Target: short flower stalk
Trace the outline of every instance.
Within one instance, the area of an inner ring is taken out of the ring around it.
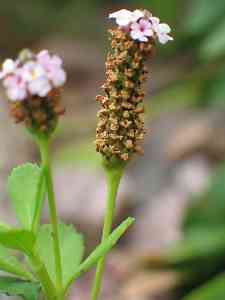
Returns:
[[[15,295],[15,290],[18,290],[18,296],[27,299],[37,300],[41,298],[48,300],[65,300],[72,284],[82,275],[97,266],[96,273],[91,294],[91,300],[97,300],[100,294],[106,259],[106,255],[117,243],[130,226],[135,222],[130,216],[112,231],[118,191],[126,166],[135,154],[144,154],[143,143],[146,130],[144,124],[144,83],[148,73],[146,62],[153,57],[157,40],[163,44],[174,39],[170,36],[170,27],[159,20],[146,10],[139,10],[131,11],[123,9],[108,16],[116,21],[116,28],[109,30],[110,42],[110,48],[106,62],[106,80],[102,87],[104,94],[95,98],[100,105],[96,134],[96,151],[103,156],[103,165],[106,176],[107,186],[107,204],[101,242],[91,254],[83,260],[84,248],[83,236],[71,225],[67,225],[60,221],[58,216],[51,164],[50,145],[59,120],[65,113],[65,109],[62,103],[61,95],[67,78],[62,59],[46,50],[36,53],[26,49],[21,52],[16,59],[6,59],[2,66],[0,77],[9,101],[10,114],[16,124],[23,124],[29,132],[36,143],[40,152],[41,160],[40,165],[28,163],[17,167],[13,170],[8,180],[8,187],[10,198],[18,220],[19,226],[15,227],[6,224],[0,226],[0,270],[9,273],[11,277],[0,276],[0,281],[7,282],[7,295]],[[45,200],[47,194],[50,224],[42,224],[41,218]],[[22,254],[23,260],[19,260],[14,254],[15,250]],[[15,266],[9,263],[12,259],[16,262]]]

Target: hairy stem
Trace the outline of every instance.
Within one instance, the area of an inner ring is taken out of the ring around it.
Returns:
[[[115,208],[117,194],[120,182],[123,174],[124,168],[124,164],[120,162],[109,166],[105,167],[107,179],[107,205],[105,217],[104,222],[102,237],[102,242],[103,242],[107,239],[111,232],[112,228],[113,219]],[[99,261],[97,265],[95,277],[92,289],[91,296],[91,300],[97,300],[101,290],[102,281],[105,265],[105,257],[102,257]]]
[[[61,299],[60,295],[61,295],[63,287],[62,284],[62,271],[61,258],[59,238],[58,220],[57,213],[55,197],[53,183],[51,168],[50,164],[49,151],[49,138],[45,136],[39,139],[39,143],[41,154],[43,169],[44,169],[46,186],[47,191],[49,208],[51,224],[52,226],[52,232],[54,251],[55,264],[56,278],[56,283],[57,293],[60,297],[57,299]]]

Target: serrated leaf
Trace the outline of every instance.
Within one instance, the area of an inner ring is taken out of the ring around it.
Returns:
[[[8,188],[11,201],[16,213],[17,217],[22,225],[29,230],[31,229],[35,211],[36,205],[35,200],[41,176],[41,169],[36,165],[28,163],[14,169],[9,177],[8,182]]]
[[[78,233],[72,225],[67,225],[60,223],[59,226],[59,233],[60,247],[62,258],[62,262],[63,282],[65,286],[80,263],[82,259],[84,251],[84,245],[82,236]],[[51,225],[47,224],[40,227],[37,237],[37,246],[38,252],[41,258],[46,265],[46,267],[53,282],[56,282],[55,267],[53,244]]]
[[[35,242],[35,238],[34,234],[30,231],[24,230],[10,229],[12,230],[0,230],[0,244],[1,244],[7,248],[18,250],[28,255],[30,255],[32,252]]]
[[[76,280],[79,276],[85,272],[86,272],[97,264],[99,260],[100,259],[106,255],[116,244],[121,237],[130,226],[134,223],[135,219],[130,217],[129,217],[119,225],[110,235],[106,240],[96,247],[96,248],[82,263],[77,269],[73,275],[72,279],[67,283],[66,290],[74,280]]]
[[[11,254],[9,250],[1,245],[0,246],[0,270],[13,274],[25,279],[30,279],[32,278],[32,274],[26,270],[24,266],[16,257]]]
[[[224,299],[225,291],[225,273],[222,273],[202,286],[201,286],[197,289],[196,289],[187,296],[182,299],[184,300],[219,300]]]
[[[0,277],[0,292],[1,294],[5,294],[9,296],[18,296],[25,300],[37,300],[39,296],[40,290],[40,284],[21,280],[11,277],[2,277],[4,276]]]

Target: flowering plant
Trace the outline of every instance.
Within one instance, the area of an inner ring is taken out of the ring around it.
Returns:
[[[62,60],[56,55],[52,55],[46,50],[36,54],[28,50],[23,50],[16,60],[8,59],[4,62],[0,74],[1,79],[10,103],[10,112],[16,123],[24,123],[39,147],[41,159],[40,165],[29,163],[15,168],[9,177],[8,188],[12,204],[19,222],[19,227],[14,227],[4,224],[0,224],[0,269],[14,276],[0,278],[0,290],[10,295],[18,295],[27,300],[37,300],[40,293],[48,300],[64,300],[72,283],[79,277],[97,264],[97,270],[92,292],[92,300],[97,299],[100,290],[106,255],[133,222],[133,218],[128,218],[111,233],[117,191],[126,165],[135,153],[144,153],[140,144],[145,134],[143,114],[144,110],[143,103],[144,93],[143,86],[147,73],[145,64],[148,58],[152,55],[156,39],[163,43],[173,39],[169,36],[170,30],[168,25],[160,23],[159,19],[154,17],[148,11],[136,10],[132,12],[125,9],[109,15],[116,20],[118,27],[110,31],[111,39],[111,49],[107,57],[106,68],[106,81],[103,86],[105,95],[97,96],[97,100],[100,104],[101,108],[98,113],[98,123],[96,133],[96,150],[103,155],[103,165],[107,176],[108,194],[106,214],[104,224],[102,241],[90,255],[83,260],[84,245],[82,235],[71,225],[62,224],[58,219],[50,160],[49,148],[51,140],[59,118],[66,111],[61,103],[61,97],[62,87],[66,81],[66,73],[64,69]],[[41,215],[46,194],[48,200],[50,224],[40,224]],[[12,254],[13,249],[23,254],[20,260]]]

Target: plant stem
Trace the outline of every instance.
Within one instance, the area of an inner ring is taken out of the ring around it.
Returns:
[[[52,300],[56,299],[55,288],[53,284],[45,267],[41,261],[38,255],[34,253],[29,257],[33,265],[35,273],[36,273],[37,277],[41,283],[43,289],[45,293],[47,300]]]
[[[40,223],[41,214],[44,202],[45,196],[45,174],[43,166],[41,166],[41,172],[38,184],[37,193],[36,191],[35,204],[36,202],[35,212],[32,225],[32,231],[35,233],[37,233]]]
[[[54,191],[52,175],[50,164],[49,151],[49,138],[45,136],[41,136],[38,141],[40,147],[43,169],[44,167],[46,185],[48,197],[49,209],[52,228],[52,232],[54,252],[55,261],[56,281],[56,285],[57,293],[59,298],[57,299],[61,299],[61,295],[63,287],[62,282],[62,271],[61,258],[59,238],[58,221],[56,206],[55,196]]]
[[[117,194],[120,182],[123,174],[124,168],[125,165],[123,163],[119,162],[110,166],[105,165],[106,174],[107,178],[107,203],[106,214],[105,214],[103,230],[102,237],[102,242],[103,242],[107,239],[111,232],[116,201]],[[102,257],[99,261],[97,265],[95,277],[92,289],[91,296],[91,300],[97,300],[101,290],[102,281],[105,265],[105,257]]]

